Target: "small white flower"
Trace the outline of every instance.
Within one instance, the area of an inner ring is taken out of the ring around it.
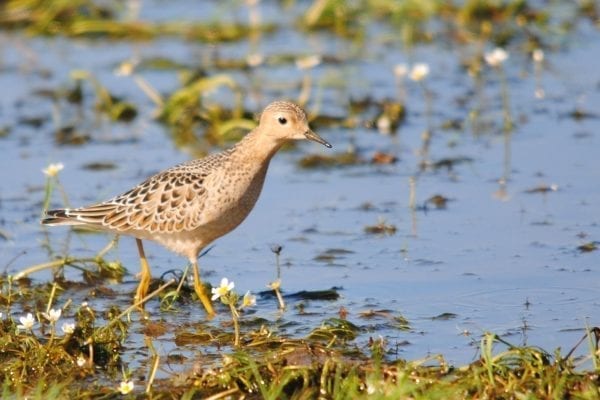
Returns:
[[[247,291],[245,295],[243,297],[241,308],[250,307],[255,305],[256,303],[256,296],[251,294],[250,291]]]
[[[49,177],[53,177],[57,176],[60,171],[64,169],[64,165],[61,163],[51,163],[44,169],[42,169],[42,171],[45,175]]]
[[[409,72],[408,67],[406,64],[402,63],[401,64],[397,64],[394,68],[394,73],[397,78],[404,78],[408,73]]]
[[[62,330],[64,334],[73,334],[75,329],[75,324],[73,323],[68,323],[66,322],[62,324],[61,329]]]
[[[537,88],[536,90],[535,88],[534,94],[537,99],[543,99],[545,96],[545,90],[542,88]]]
[[[310,69],[318,65],[322,62],[321,56],[317,55],[310,55],[312,56],[308,56],[300,58],[296,60],[296,67],[301,70]]]
[[[62,309],[54,310],[56,309],[52,309],[47,313],[42,313],[42,316],[52,323],[56,323],[60,318],[62,313]]]
[[[508,59],[509,57],[508,53],[504,49],[500,48],[496,48],[490,52],[484,54],[484,59],[489,66],[493,67],[498,67]]]
[[[227,278],[222,278],[221,282],[219,287],[211,289],[212,295],[212,301],[216,300],[221,297],[227,295],[234,287],[234,282],[229,282]]]
[[[534,61],[534,62],[539,63],[543,62],[545,56],[543,50],[541,49],[534,49],[532,53],[532,57]]]
[[[115,70],[114,72],[116,76],[131,76],[134,72],[137,63],[129,60],[125,60],[127,61],[122,62]]]
[[[134,388],[134,384],[132,380],[127,380],[129,381],[122,381],[119,386],[118,389],[118,390],[121,394],[125,395],[131,392]]]
[[[428,75],[430,70],[428,64],[424,63],[416,63],[412,68],[409,75],[409,78],[414,81],[418,82],[422,80]]]
[[[376,124],[378,131],[383,134],[390,134],[391,132],[392,124],[390,119],[386,114],[382,115],[377,119]]]
[[[374,385],[367,383],[366,386],[367,390],[367,394],[374,394],[376,391],[376,387]]]
[[[273,282],[269,283],[268,287],[272,289],[272,290],[276,290],[280,288],[281,286],[281,281],[282,280],[278,279]]]
[[[79,355],[77,358],[76,362],[79,367],[81,367],[85,366],[87,362],[84,356],[83,355]]]
[[[258,53],[250,53],[246,58],[246,62],[248,66],[252,67],[256,67],[260,65],[264,62],[264,57],[262,54]]]
[[[26,330],[30,330],[34,327],[35,321],[33,315],[29,313],[24,317],[20,317],[19,320],[22,323],[16,327],[19,329]]]

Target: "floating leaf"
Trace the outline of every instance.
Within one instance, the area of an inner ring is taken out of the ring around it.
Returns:
[[[437,194],[433,196],[426,200],[425,204],[432,204],[435,208],[440,209],[445,209],[449,200],[448,198],[442,195],[438,194]]]
[[[83,165],[82,168],[87,170],[96,171],[112,170],[117,168],[117,165],[113,163],[109,162],[91,162]]]
[[[395,234],[397,230],[396,226],[391,224],[386,223],[383,219],[375,225],[367,226],[364,229],[365,233],[370,234],[386,235],[390,235],[390,236]]]
[[[359,327],[346,320],[335,318],[330,318],[323,322],[321,326],[313,330],[308,336],[309,339],[330,341],[335,338],[345,340],[354,340],[361,329]]]
[[[340,166],[357,165],[365,163],[355,152],[346,152],[344,153],[339,153],[331,156],[327,155],[313,154],[315,155],[308,155],[299,160],[299,164],[301,168],[309,169],[312,168],[322,168]]]
[[[598,243],[600,242],[590,241],[592,242],[588,242],[577,247],[577,249],[581,252],[590,252],[594,251],[598,249]]]
[[[525,190],[525,193],[531,194],[540,193],[545,194],[543,193],[553,192],[558,190],[558,185],[554,184],[550,184],[552,185],[541,185]]]
[[[398,160],[396,156],[392,154],[379,151],[375,153],[371,159],[371,163],[376,164],[393,164],[397,162]]]
[[[458,315],[453,313],[447,312],[440,314],[431,318],[433,320],[449,320],[454,319],[458,317]]]

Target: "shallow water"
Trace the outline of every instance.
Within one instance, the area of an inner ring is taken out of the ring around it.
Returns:
[[[324,63],[309,72],[317,84],[308,107],[329,115],[344,115],[349,97],[395,98],[399,95],[392,70],[398,62],[427,62],[433,71],[424,83],[433,94],[433,135],[429,156],[432,161],[467,156],[471,161],[419,173],[421,134],[426,128],[425,105],[420,86],[405,81],[408,116],[396,135],[382,135],[371,129],[322,128],[318,130],[340,153],[353,145],[366,160],[378,149],[398,156],[398,164],[381,166],[369,164],[328,169],[300,170],[296,162],[307,153],[327,154],[331,151],[314,144],[304,144],[296,151],[279,153],[272,162],[264,191],[253,213],[237,230],[216,242],[214,248],[200,261],[205,277],[214,285],[224,276],[235,281],[240,293],[262,291],[276,277],[275,258],[269,247],[282,244],[282,280],[285,293],[338,287],[342,298],[334,301],[304,301],[306,314],[299,314],[293,301],[282,315],[273,299],[260,298],[254,314],[268,319],[277,332],[302,337],[345,306],[350,320],[365,329],[356,343],[363,347],[369,337],[384,337],[399,357],[414,359],[439,352],[456,365],[476,358],[476,345],[483,331],[494,331],[516,344],[527,343],[550,350],[560,347],[568,351],[582,335],[586,325],[598,325],[599,252],[581,253],[577,246],[600,238],[600,157],[600,114],[578,120],[568,115],[577,108],[594,114],[600,110],[600,73],[594,61],[600,57],[599,31],[584,22],[561,49],[547,53],[541,80],[546,98],[536,99],[532,61],[515,50],[505,67],[512,115],[517,124],[510,138],[510,158],[507,164],[498,74],[486,70],[482,93],[475,94],[473,81],[460,66],[459,52],[442,44],[419,45],[408,51],[375,28],[370,30],[372,45],[363,47],[325,33],[305,34],[284,21],[280,32],[262,37],[255,50],[265,54],[308,55],[317,53],[341,59],[341,63]],[[216,49],[223,58],[244,58],[253,46],[248,42],[211,45],[168,39],[139,43],[36,38],[4,31],[0,72],[0,126],[11,126],[10,134],[0,140],[3,156],[0,160],[0,229],[10,237],[0,241],[0,264],[12,275],[26,266],[48,261],[49,254],[39,245],[47,238],[59,255],[68,233],[65,228],[44,229],[38,224],[45,180],[40,170],[52,161],[66,164],[59,178],[72,205],[88,204],[123,192],[154,172],[190,158],[189,149],[176,149],[166,129],[152,119],[153,105],[129,78],[116,76],[113,69],[125,59],[164,56],[188,65],[205,64],[209,73],[219,72],[206,61]],[[79,118],[72,109],[32,94],[36,90],[67,86],[72,69],[89,69],[113,94],[122,95],[139,106],[140,115],[131,125],[99,121],[89,109],[77,125],[92,137],[84,146],[58,146],[52,137],[56,122]],[[251,71],[229,71],[246,90],[245,103],[255,110],[277,96],[295,98],[304,73],[290,63],[268,64]],[[71,237],[69,254],[83,257],[93,255],[107,243],[109,236],[84,234]],[[146,244],[155,277],[186,262],[158,246]],[[137,253],[132,238],[123,238],[110,257],[120,259],[132,275],[138,271]],[[147,70],[140,74],[162,93],[179,87],[176,72]],[[444,130],[439,127],[449,119],[467,120],[470,110],[479,105],[486,129],[475,133],[467,123],[460,130]],[[450,198],[446,210],[409,208],[410,177],[414,179],[417,206],[438,193]],[[150,303],[152,318],[176,319],[174,325],[204,320],[198,305],[185,306],[177,316],[163,315]],[[386,310],[409,319],[410,331],[394,328],[386,318],[364,319],[358,313],[369,310]],[[160,2],[144,4],[142,15],[152,18],[176,18],[187,12],[180,1],[163,15]],[[124,359],[134,365],[147,359],[141,335],[131,335]],[[364,227],[382,220],[397,227],[395,236],[365,234]],[[131,275],[114,287],[124,307],[136,283]],[[159,352],[174,351],[172,330],[159,339]],[[91,162],[114,162],[116,169],[93,171],[82,167]],[[40,128],[33,128],[18,122],[24,117],[49,118]],[[263,18],[268,21],[281,14],[275,4],[265,4]],[[558,189],[544,194],[526,192],[540,185],[556,185]],[[331,249],[344,249],[327,262],[315,258]],[[188,346],[195,359],[214,350]],[[116,300],[99,297],[88,299],[93,305]],[[48,272],[32,276],[38,283],[50,279]],[[509,172],[504,194],[497,181]],[[63,206],[60,193],[55,192],[52,205]],[[72,293],[76,305],[88,294]],[[76,271],[66,269],[68,278],[80,279]],[[227,102],[227,93],[215,97]]]

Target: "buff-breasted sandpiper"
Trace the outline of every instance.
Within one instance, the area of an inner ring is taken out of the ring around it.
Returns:
[[[215,314],[213,308],[200,279],[197,259],[199,254],[208,244],[237,227],[247,216],[253,208],[261,192],[270,160],[282,145],[291,140],[309,139],[331,148],[331,145],[310,129],[305,112],[295,104],[282,101],[276,101],[267,106],[261,115],[258,126],[233,147],[219,153],[181,164],[154,175],[127,192],[111,199],[91,206],[79,208],[50,210],[41,223],[48,225],[80,225],[101,230],[135,237],[141,264],[141,278],[135,297],[137,303],[148,293],[151,275],[142,244],[142,239],[153,240],[173,251],[186,257],[192,265],[195,291],[209,315]]]

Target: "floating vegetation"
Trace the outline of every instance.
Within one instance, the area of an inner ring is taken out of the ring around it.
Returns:
[[[354,251],[341,248],[331,248],[317,255],[314,260],[323,262],[332,263],[337,260],[341,259],[350,254],[354,254]]]
[[[383,110],[376,120],[376,126],[379,131],[384,134],[388,134],[395,133],[402,122],[406,116],[406,110],[405,105],[401,103],[388,100],[383,102],[382,106]]]
[[[102,85],[90,72],[81,70],[71,71],[71,78],[76,81],[76,88],[81,91],[81,82],[89,82],[95,90],[96,100],[95,106],[97,111],[106,115],[113,121],[125,122],[129,122],[136,118],[138,112],[136,106],[110,93],[107,88]],[[77,102],[81,101],[79,94]]]
[[[372,156],[371,161],[374,164],[386,165],[387,164],[395,164],[398,160],[396,156],[392,154],[378,151]]]
[[[33,128],[39,128],[49,121],[49,117],[41,116],[24,117],[26,116],[19,118],[18,123],[25,126],[29,126]]]
[[[464,130],[464,126],[465,124],[463,120],[455,119],[450,119],[443,121],[440,127],[440,128],[444,130],[449,130],[462,131]]]
[[[448,320],[452,320],[457,318],[458,317],[456,314],[448,312],[444,312],[444,313],[437,315],[431,318],[433,320],[444,320],[442,321]]]
[[[115,163],[98,161],[99,162],[92,162],[84,164],[81,168],[92,171],[103,171],[117,169],[118,167]]]
[[[166,57],[157,56],[153,57],[144,58],[138,62],[136,66],[136,70],[141,71],[149,70],[166,71],[174,70],[179,71],[185,71],[193,69],[193,65],[182,64],[171,59]]]
[[[332,342],[336,342],[337,340],[346,341],[355,339],[360,330],[359,327],[346,320],[337,318],[329,318],[328,320],[324,321],[322,325],[311,332],[307,338],[318,341]]]
[[[590,241],[590,242],[585,243],[577,247],[578,250],[583,253],[592,252],[597,250],[599,242],[594,241]]]
[[[67,125],[57,129],[54,133],[55,142],[60,145],[80,146],[90,141],[91,138],[89,134],[79,131],[77,127],[73,125]]]
[[[368,234],[383,235],[390,235],[390,236],[395,234],[397,230],[396,226],[392,224],[388,224],[385,220],[381,219],[377,224],[366,226],[363,231]]]
[[[391,322],[397,329],[404,330],[410,330],[410,324],[408,319],[401,315],[394,315],[393,311],[387,310],[369,310],[360,313],[360,317],[367,320],[376,319],[382,318]]]
[[[446,169],[449,171],[453,170],[456,165],[473,162],[473,159],[469,157],[453,157],[449,158],[444,158],[434,162],[430,163],[425,167],[435,170],[442,169]]]
[[[228,75],[223,74],[207,77],[200,77],[191,81],[170,95],[164,102],[159,111],[159,120],[172,127],[176,144],[182,146],[197,143],[198,139],[195,134],[197,126],[202,125],[204,129],[204,138],[210,143],[221,143],[225,140],[239,139],[242,135],[256,126],[256,122],[242,109],[241,96],[238,84]],[[237,105],[231,110],[226,109],[219,106],[202,100],[205,93],[213,92],[221,87],[229,88],[235,95]]]
[[[282,295],[284,299],[297,301],[300,300],[311,300],[330,301],[339,299],[340,295],[337,288],[331,288],[333,289],[321,290],[304,290],[287,294]],[[276,298],[277,296],[275,289],[259,292],[259,296],[262,298]]]
[[[525,193],[532,194],[540,193],[541,194],[546,194],[546,193],[558,191],[559,187],[555,184],[550,184],[552,185],[541,185],[525,190]]]
[[[312,291],[305,290],[294,293],[289,295],[290,298],[305,300],[331,301],[337,300],[341,297],[336,288],[325,290],[310,290]]]
[[[327,155],[315,154],[304,156],[299,161],[299,166],[306,169],[336,167],[363,164],[364,162],[354,150],[342,153],[337,153],[331,156]]]
[[[568,116],[569,117],[573,119],[578,121],[588,119],[598,118],[599,116],[598,114],[591,112],[578,108],[569,113]]]
[[[1,126],[0,129],[0,138],[4,138],[8,136],[11,132],[12,128],[8,126]]]
[[[543,42],[542,32],[552,31],[549,26],[554,23],[545,7],[538,7],[524,0],[494,1],[471,0],[457,3],[450,3],[438,0],[433,0],[398,2],[391,0],[384,0],[346,3],[341,4],[339,0],[315,0],[305,14],[301,23],[306,29],[317,30],[327,30],[344,37],[362,38],[367,35],[368,21],[375,21],[385,24],[399,32],[401,40],[408,45],[436,40],[446,41],[451,40],[461,43],[478,41],[483,38],[497,44],[504,44],[517,40],[528,42]]]
[[[424,205],[424,209],[427,209],[429,204],[433,205],[436,209],[446,209],[448,201],[451,200],[446,197],[442,195],[438,194],[432,196],[426,200]]]
[[[164,22],[158,23],[140,20],[123,18],[120,12],[124,8],[112,2],[99,2],[91,0],[56,1],[32,0],[27,1],[17,0],[5,2],[0,9],[0,24],[6,29],[25,29],[31,34],[52,36],[59,35],[73,37],[102,38],[136,40],[148,40],[163,36],[176,36],[189,40],[198,40],[206,42],[221,42],[238,40],[246,37],[253,31],[272,32],[276,27],[272,24],[255,24],[251,26],[239,23],[202,22]]]

